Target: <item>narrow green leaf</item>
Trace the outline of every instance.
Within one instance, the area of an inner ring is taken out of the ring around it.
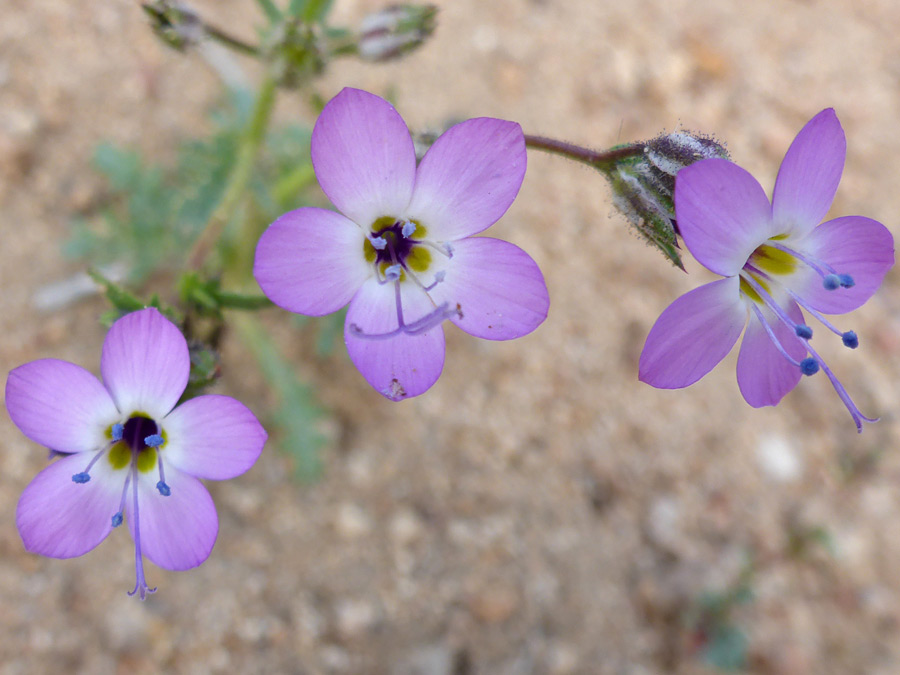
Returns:
[[[255,0],[261,9],[271,23],[275,23],[281,20],[282,16],[282,12],[277,7],[272,0]]]

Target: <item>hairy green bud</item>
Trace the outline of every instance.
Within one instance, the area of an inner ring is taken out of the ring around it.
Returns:
[[[385,61],[401,57],[420,46],[435,31],[437,8],[431,5],[404,4],[391,6],[369,15],[363,19],[358,32],[357,53],[361,59],[374,62]]]
[[[674,191],[676,177],[679,170],[702,159],[715,158],[730,159],[723,145],[708,136],[681,131],[661,135],[642,144],[644,153],[619,160],[604,171],[612,185],[614,205],[629,221],[641,237],[657,248],[676,266],[683,269],[678,247],[678,228],[675,214]]]

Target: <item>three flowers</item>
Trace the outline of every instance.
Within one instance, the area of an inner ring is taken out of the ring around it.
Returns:
[[[279,306],[304,315],[325,315],[349,304],[344,335],[350,358],[373,388],[391,401],[421,395],[435,383],[445,364],[443,324],[447,320],[476,337],[501,341],[529,334],[545,320],[549,306],[548,290],[535,260],[510,242],[477,236],[508,210],[522,185],[526,164],[525,140],[519,124],[490,118],[471,119],[447,130],[418,162],[410,134],[400,115],[385,100],[361,90],[345,89],[326,106],[313,129],[311,156],[321,187],[340,212],[305,207],[281,216],[264,232],[257,246],[254,273],[263,291]],[[209,556],[219,527],[210,495],[198,479],[231,479],[250,468],[261,452],[267,434],[251,411],[230,396],[204,395],[175,406],[184,392],[190,367],[187,345],[180,331],[154,308],[126,315],[112,326],[104,343],[101,364],[103,383],[77,365],[52,359],[30,362],[9,373],[5,401],[11,418],[25,435],[60,457],[37,476],[21,495],[16,523],[28,551],[62,559],[87,553],[126,520],[135,542],[136,585],[132,593],[151,593],[143,572],[143,555],[163,568],[178,570],[197,566]],[[810,341],[814,331],[803,322],[803,309],[853,349],[859,344],[855,332],[838,330],[822,315],[847,313],[867,301],[893,263],[893,238],[883,225],[865,217],[841,217],[819,225],[831,204],[843,166],[846,143],[835,113],[825,109],[805,126],[790,147],[778,175],[771,205],[758,183],[742,168],[722,159],[705,159],[679,171],[675,186],[676,223],[686,246],[702,265],[723,277],[676,299],[652,327],[640,360],[640,379],[659,388],[681,388],[696,382],[723,359],[744,331],[737,369],[740,390],[751,406],[776,405],[806,375],[824,370],[860,429],[865,418]]]

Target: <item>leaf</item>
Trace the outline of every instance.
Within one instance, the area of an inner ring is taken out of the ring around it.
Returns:
[[[275,23],[281,20],[283,14],[271,0],[255,0],[271,23]]]

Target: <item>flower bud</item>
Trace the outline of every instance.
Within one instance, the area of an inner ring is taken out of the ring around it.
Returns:
[[[357,47],[359,57],[367,61],[378,62],[385,61],[400,57],[420,46],[434,31],[437,8],[431,5],[409,5],[394,5],[367,16],[360,25]]]
[[[673,264],[683,269],[677,242],[678,229],[675,216],[674,197],[675,176],[680,169],[702,159],[715,158],[729,159],[727,150],[713,138],[688,132],[674,132],[661,135],[643,144],[643,154],[622,159],[605,172],[612,185],[614,205],[631,223],[638,233],[652,245],[659,249]]]
[[[179,2],[170,0],[154,0],[156,1],[143,3],[142,8],[150,19],[152,29],[166,44],[175,49],[182,51],[199,43],[204,36],[204,28],[199,16],[192,8]]]
[[[675,176],[680,169],[702,159],[715,158],[730,159],[726,149],[713,138],[688,132],[674,132],[658,136],[645,144],[644,153],[651,166],[651,171],[666,188],[670,198],[674,192]]]

